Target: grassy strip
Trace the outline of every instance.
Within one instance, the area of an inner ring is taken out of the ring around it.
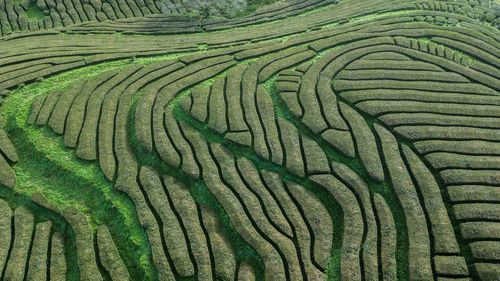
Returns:
[[[16,192],[27,194],[36,191],[42,192],[49,201],[55,204],[61,209],[70,206],[74,206],[88,216],[92,228],[95,233],[99,224],[107,224],[114,235],[115,242],[122,250],[121,255],[125,263],[132,269],[136,263],[139,267],[137,272],[132,271],[131,275],[138,279],[146,277],[151,278],[153,274],[147,277],[147,272],[153,272],[149,260],[148,243],[144,233],[137,220],[135,209],[133,204],[127,196],[114,190],[112,184],[107,181],[96,163],[86,162],[78,159],[70,149],[64,149],[62,137],[58,137],[46,129],[36,128],[29,126],[11,131],[12,140],[22,152],[19,164],[14,166],[18,179],[18,185],[15,189]]]
[[[212,193],[208,189],[205,185],[202,180],[195,180],[177,168],[173,168],[162,161],[156,151],[152,153],[143,150],[137,139],[135,132],[135,111],[140,94],[136,94],[132,103],[128,118],[128,138],[139,166],[149,166],[156,170],[161,175],[168,175],[176,179],[184,185],[188,187],[191,195],[196,202],[204,204],[213,209],[220,221],[221,229],[223,233],[231,243],[235,252],[236,259],[239,264],[245,261],[251,264],[254,268],[256,276],[256,280],[264,280],[264,264],[261,258],[249,244],[243,239],[240,236],[235,229],[225,211]],[[197,280],[196,276],[184,279],[187,280]],[[181,97],[175,98],[176,104]],[[188,92],[183,91],[184,95]]]
[[[150,246],[144,231],[138,221],[136,212],[132,202],[125,194],[115,191],[111,183],[106,180],[99,167],[97,162],[80,160],[74,155],[74,151],[65,147],[62,137],[58,136],[48,129],[26,124],[33,98],[40,94],[45,94],[52,89],[66,86],[81,77],[88,79],[110,69],[123,68],[130,64],[132,60],[124,60],[84,68],[68,72],[14,91],[8,96],[2,108],[2,115],[5,129],[8,133],[19,154],[20,161],[13,166],[17,176],[18,182],[14,190],[15,194],[27,197],[37,191],[41,192],[50,202],[62,209],[68,206],[74,206],[88,216],[92,229],[96,230],[97,225],[104,224],[108,225],[123,260],[134,280],[151,280],[156,278],[156,271],[150,260]],[[69,279],[78,280],[78,270],[76,260],[76,254],[74,248],[68,248],[70,256],[74,256],[74,261],[69,262],[70,274]],[[136,63],[147,64],[166,59],[167,57],[137,59]]]
[[[43,21],[45,15],[41,9],[38,6],[35,1],[34,1],[30,3],[30,5],[26,11],[28,18],[37,20],[41,20]]]

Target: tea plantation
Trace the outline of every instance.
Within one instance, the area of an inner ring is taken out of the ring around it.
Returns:
[[[179,0],[0,0],[0,280],[147,280],[292,281],[301,280],[500,281],[500,2],[495,0],[284,0],[260,7],[239,17],[189,17]],[[177,9],[162,14],[162,1]]]

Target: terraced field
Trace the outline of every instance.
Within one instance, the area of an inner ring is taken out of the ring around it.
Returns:
[[[160,0],[37,0],[0,0],[0,280],[364,280],[436,280],[441,281],[500,280],[500,2],[484,0],[431,1],[427,0],[292,0],[261,7],[249,15],[234,19],[193,19],[183,16],[183,9],[160,15]]]

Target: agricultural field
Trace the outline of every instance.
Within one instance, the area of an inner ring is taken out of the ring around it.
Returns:
[[[194,1],[161,0],[0,0],[0,247],[0,280],[92,280],[212,280],[216,281],[375,280],[500,281],[500,1],[494,0],[305,0],[257,1],[232,17],[194,15],[186,6]]]

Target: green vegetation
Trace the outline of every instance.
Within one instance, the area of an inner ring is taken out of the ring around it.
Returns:
[[[139,266],[136,270],[131,272],[134,279],[153,278],[155,271],[149,260],[149,252],[147,239],[143,231],[138,224],[133,205],[127,197],[113,188],[112,184],[107,181],[96,163],[78,159],[74,154],[73,150],[64,147],[64,143],[61,137],[45,128],[26,124],[30,111],[31,101],[39,94],[44,94],[57,87],[64,87],[85,75],[83,79],[89,79],[107,70],[126,67],[128,61],[121,61],[95,66],[66,73],[14,91],[4,102],[2,113],[4,124],[4,128],[17,146],[20,158],[19,163],[13,166],[17,176],[18,184],[14,189],[16,193],[29,197],[35,192],[41,192],[50,203],[55,205],[61,210],[69,206],[75,207],[89,217],[93,231],[97,231],[97,225],[104,224],[108,226],[116,242],[123,246],[119,248],[122,258],[128,267],[133,268]],[[72,280],[78,279],[72,272],[79,269],[71,266],[68,277]]]
[[[498,7],[491,1],[479,1],[410,3],[406,1],[291,1],[257,0],[229,18],[206,18],[214,11],[209,2],[184,2],[199,19],[182,18],[185,8],[166,0],[161,9],[150,1],[94,1],[90,3],[57,0],[53,2],[7,1],[0,8],[0,124],[0,229],[6,233],[0,244],[0,279],[43,279],[92,280],[241,280],[430,280],[450,277],[477,280],[494,280],[499,273],[498,240],[500,165],[498,57]]]
[[[35,4],[37,3],[31,3],[31,4],[27,10],[26,12],[29,18],[33,19],[42,20],[44,20],[43,19],[45,15],[41,9]]]

